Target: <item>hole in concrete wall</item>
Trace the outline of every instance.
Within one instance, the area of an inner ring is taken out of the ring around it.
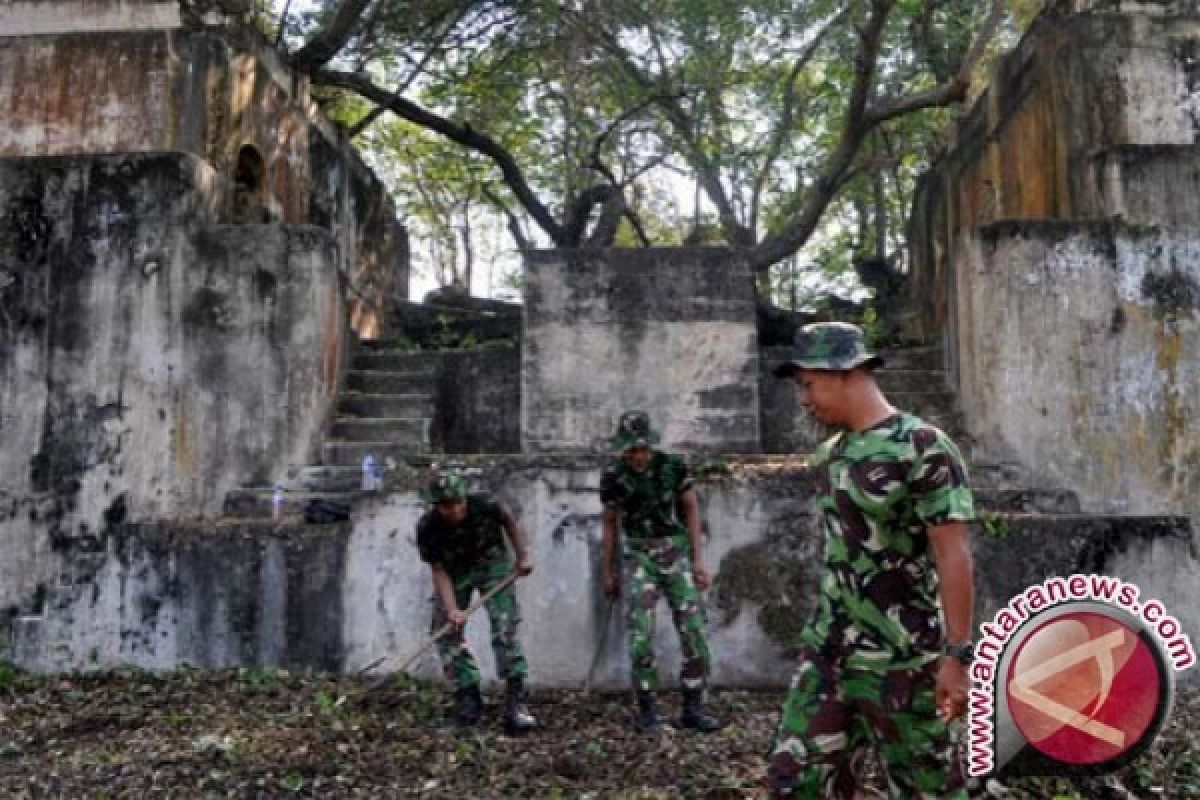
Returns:
[[[265,163],[257,148],[248,144],[239,148],[234,174],[232,220],[235,224],[257,223],[265,221],[264,185],[265,181]]]

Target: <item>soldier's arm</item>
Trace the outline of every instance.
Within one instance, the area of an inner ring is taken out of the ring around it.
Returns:
[[[430,565],[436,592],[449,620],[459,628],[465,623],[466,615],[457,605],[452,580],[441,563],[432,563]]]
[[[511,511],[506,506],[500,506],[500,513],[502,522],[513,549],[517,562],[516,568],[519,574],[528,575],[533,569],[533,563],[528,550],[526,538],[519,521]]]
[[[689,488],[680,494],[684,515],[684,521],[687,528],[692,552],[693,575],[698,586],[702,590],[708,588],[710,577],[703,560],[703,540],[698,501],[694,490]]]
[[[939,580],[939,589],[945,620],[945,635],[947,644],[959,644],[970,641],[974,598],[973,565],[969,544],[967,523],[955,521],[929,527],[928,532]],[[937,684],[937,699],[939,712],[947,719],[956,717],[966,709],[967,667],[954,658],[944,657],[939,668]]]
[[[615,567],[615,557],[618,513],[615,508],[607,507],[603,510],[602,520],[601,565],[603,582],[606,593],[614,596],[618,588],[617,575]]]

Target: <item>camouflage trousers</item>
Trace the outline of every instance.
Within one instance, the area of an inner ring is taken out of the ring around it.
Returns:
[[[513,585],[492,596],[486,605],[491,631],[491,641],[499,677],[503,680],[513,677],[526,677],[529,671],[518,636],[520,618]],[[480,672],[473,656],[465,641],[463,630],[449,633],[438,641],[438,648],[444,675],[457,689],[469,688],[480,684]],[[457,607],[464,610],[468,607],[474,590],[484,594],[509,575],[513,564],[503,560],[484,563],[462,574],[452,576]],[[447,622],[447,615],[436,595],[431,630],[436,630]]]
[[[652,691],[658,687],[658,673],[655,665],[654,638],[656,608],[660,595],[665,594],[673,615],[674,624],[680,640],[682,655],[681,684],[687,689],[701,689],[705,685],[711,658],[705,635],[706,618],[700,593],[694,582],[687,538],[678,536],[647,539],[626,538],[624,552],[628,603],[627,614],[628,646],[631,660],[633,684],[636,690]]]
[[[967,800],[957,740],[958,724],[947,725],[936,716],[935,699],[936,658],[923,667],[911,669],[845,669],[818,650],[805,649],[785,701],[768,766],[768,782],[773,796],[815,800],[827,798],[851,800],[860,784],[863,762],[869,749],[874,749],[888,778],[890,797],[906,800]]]

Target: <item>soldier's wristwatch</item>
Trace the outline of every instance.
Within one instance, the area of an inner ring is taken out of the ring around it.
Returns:
[[[969,665],[973,659],[973,645],[970,641],[962,643],[954,644],[946,644],[942,650],[942,655],[950,657],[955,659],[965,666]]]

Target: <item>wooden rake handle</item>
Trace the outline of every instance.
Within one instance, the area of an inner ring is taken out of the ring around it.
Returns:
[[[421,646],[399,665],[395,672],[405,672],[421,655],[438,641],[455,628],[453,622],[448,621],[434,632]],[[496,595],[512,585],[519,576],[519,572],[513,571],[474,602],[465,610],[468,618]],[[390,674],[385,674],[368,685],[367,690],[373,691],[385,685],[390,678]],[[386,655],[370,663],[359,671],[360,675],[370,671],[388,660]]]

